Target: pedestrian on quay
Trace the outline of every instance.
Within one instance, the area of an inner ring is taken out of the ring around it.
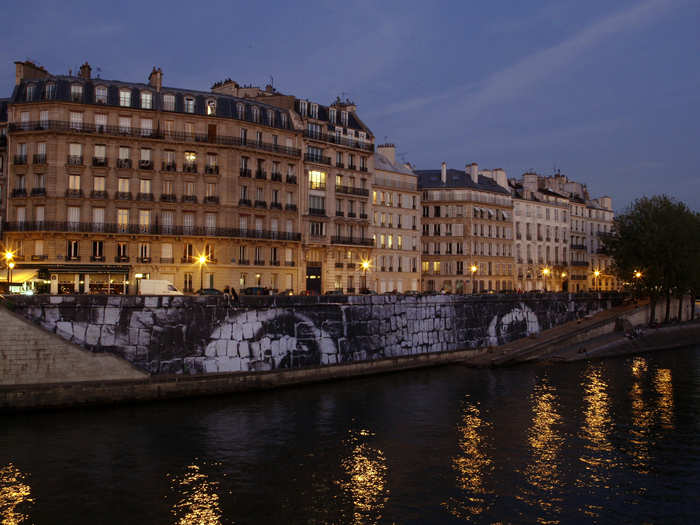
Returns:
[[[232,287],[231,285],[230,290],[233,300],[234,304],[238,304],[239,302],[239,297],[233,286]]]

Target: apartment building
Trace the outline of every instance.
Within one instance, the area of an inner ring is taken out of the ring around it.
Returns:
[[[480,170],[476,163],[468,164],[464,171],[448,169],[443,162],[441,170],[416,170],[421,192],[422,216],[422,242],[421,271],[423,291],[443,291],[447,293],[464,293],[512,290],[514,265],[513,252],[513,204],[505,172],[501,170]]]
[[[611,199],[607,197],[591,199],[586,185],[569,179],[565,175],[543,176],[532,173],[525,173],[520,180],[510,180],[514,198],[516,241],[516,282],[519,288],[526,291],[547,289],[554,291],[566,291],[615,290],[619,288],[619,284],[612,271],[612,259],[602,253],[601,235],[611,232],[614,216]]]
[[[283,95],[269,85],[264,89],[245,87],[248,96],[285,109],[290,112],[303,130],[303,168],[300,189],[303,266],[307,289],[314,294],[335,290],[353,294],[369,287],[366,266],[372,258],[373,241],[370,235],[370,198],[374,168],[374,137],[370,130],[359,118],[355,104],[338,99],[328,106],[290,95]]]
[[[8,99],[0,99],[0,237],[2,233],[3,222],[5,215],[7,179],[8,164],[7,133],[7,109]]]
[[[413,290],[420,291],[420,239],[421,209],[417,178],[410,167],[397,163],[395,147],[392,143],[378,146],[374,158],[375,171],[372,186],[372,217],[370,229],[375,248],[372,263],[368,269],[370,286],[379,293],[395,291],[402,292]]]
[[[567,291],[570,278],[569,263],[569,197],[554,190],[538,187],[538,176],[533,173],[524,173],[521,181],[513,180],[509,181],[513,194],[515,241],[515,288],[524,291],[540,290],[553,291]]]
[[[134,292],[140,278],[167,279],[186,292],[204,288],[264,286],[274,289],[304,289],[300,272],[301,244],[298,177],[302,169],[302,131],[295,128],[290,111],[256,100],[230,95],[217,84],[210,93],[164,86],[162,70],[154,68],[145,84],[93,78],[87,62],[76,75],[54,75],[30,62],[16,62],[16,88],[8,105],[10,166],[5,245],[13,251],[17,269],[24,271],[22,279],[39,278],[49,282],[51,293],[91,292],[120,293]]]

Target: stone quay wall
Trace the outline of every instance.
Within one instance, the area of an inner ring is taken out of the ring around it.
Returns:
[[[138,296],[32,296],[13,297],[7,306],[51,332],[92,352],[107,352],[120,357],[152,375],[192,374],[281,370],[351,363],[387,358],[494,346],[524,337],[617,304],[618,299],[550,294],[543,296],[399,296],[247,297],[234,306],[225,296],[196,297]]]

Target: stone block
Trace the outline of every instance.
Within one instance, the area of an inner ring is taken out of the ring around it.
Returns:
[[[215,342],[216,346],[216,355],[220,357],[224,357],[227,356],[227,352],[228,342],[227,340],[218,340]]]
[[[121,297],[119,296],[109,296],[107,301],[107,305],[115,307],[119,310],[122,304]]]
[[[119,321],[121,312],[120,308],[112,306],[108,306],[104,308],[103,321],[104,324],[116,325]],[[108,299],[112,299],[111,297]]]
[[[209,359],[205,359],[203,365],[203,369],[204,373],[217,373],[218,371],[218,367],[217,360],[213,358],[207,358]]]
[[[250,357],[250,346],[248,342],[247,341],[243,341],[238,343],[238,355],[241,357]]]
[[[238,342],[231,340],[227,340],[226,342],[227,344],[226,355],[230,357],[234,357],[238,355]]]
[[[218,358],[218,372],[225,372],[229,373],[234,372],[239,372],[241,369],[241,362],[240,358],[236,357],[228,357],[224,358]]]
[[[71,339],[73,335],[72,323],[64,321],[60,321],[56,323],[56,333],[65,339]]]
[[[89,325],[86,331],[84,336],[84,340],[87,345],[94,346],[98,345],[100,337],[101,331],[101,327],[97,325]]]
[[[253,325],[253,331],[255,336],[259,337],[259,335],[258,335],[262,329],[262,323],[259,321],[255,321]]]
[[[261,339],[259,343],[260,343],[260,348],[263,352],[271,350],[271,341],[269,337],[264,337],[266,338]]]
[[[216,326],[210,335],[210,338],[215,339],[220,339],[221,337],[221,331],[220,326]]]
[[[231,325],[228,321],[224,321],[222,325],[220,325],[220,330],[221,334],[220,335],[221,339],[231,339],[231,335],[232,331],[231,329]]]
[[[231,339],[236,341],[240,341],[243,340],[243,330],[241,325],[237,323],[235,323],[230,325],[231,327]]]
[[[147,308],[157,308],[159,305],[159,297],[152,296],[148,296],[144,298],[144,306]]]
[[[207,357],[215,357],[217,353],[217,348],[216,341],[212,341],[207,345],[203,354]]]
[[[246,321],[249,323],[253,323],[257,321],[258,320],[257,315],[257,311],[255,310],[250,310],[246,312]]]
[[[100,345],[104,347],[110,347],[116,345],[115,336],[115,326],[103,325],[101,328],[100,341]]]
[[[139,343],[138,341],[139,346],[149,347],[151,339],[151,334],[149,329],[146,329],[143,328],[139,329]]]
[[[130,322],[130,326],[134,328],[151,328],[154,324],[154,316],[152,312],[148,311],[134,311],[131,315]]]
[[[248,340],[253,338],[253,324],[251,323],[245,323],[242,328],[243,328],[243,337]]]
[[[63,301],[63,297],[59,296],[52,295],[51,297],[50,295],[50,304],[55,304],[57,305],[62,303]]]
[[[73,341],[80,343],[84,343],[86,339],[86,331],[89,326],[95,326],[93,325],[88,325],[84,323],[80,323],[74,322],[73,325]],[[99,325],[97,328],[99,334]]]

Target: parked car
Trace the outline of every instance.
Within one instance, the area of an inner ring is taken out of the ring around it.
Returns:
[[[278,292],[277,295],[294,295],[294,293],[293,289],[285,289],[285,290]]]
[[[248,287],[240,290],[240,295],[254,295],[258,296],[269,295],[269,290],[264,287]]]
[[[214,288],[204,288],[206,289],[201,289],[196,292],[197,295],[221,295],[224,293]]]
[[[171,282],[166,280],[158,280],[140,279],[138,282],[138,295],[184,295],[181,291],[177,290]]]
[[[404,292],[404,295],[411,296],[420,296],[421,294],[419,291],[415,290],[409,290]]]

